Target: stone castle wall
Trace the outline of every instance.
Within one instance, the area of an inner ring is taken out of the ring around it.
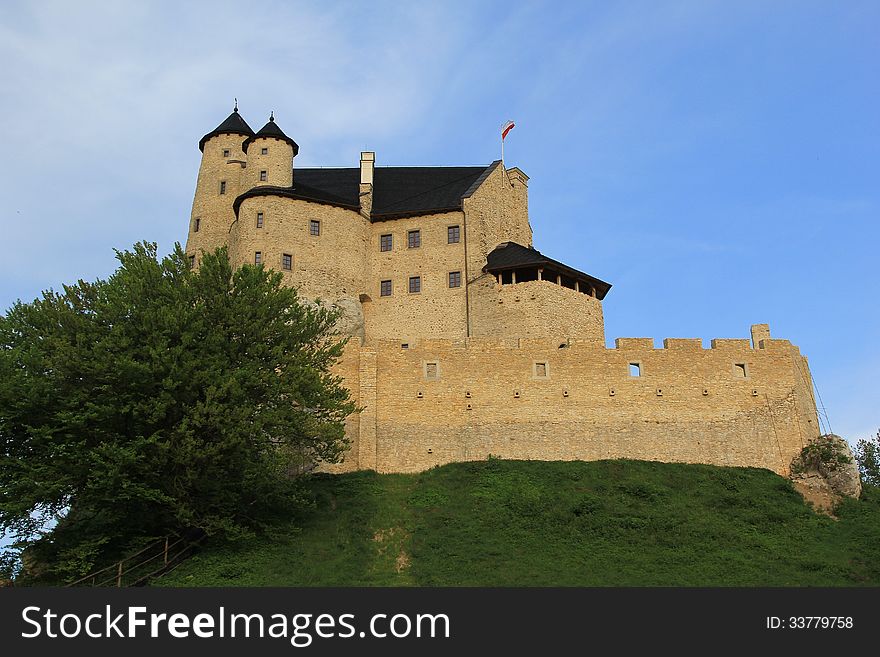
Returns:
[[[415,338],[426,334],[452,339],[464,338],[466,334],[466,306],[464,280],[464,241],[448,244],[447,228],[458,225],[463,236],[464,216],[462,212],[448,212],[372,223],[368,250],[368,278],[365,291],[370,300],[364,304],[366,332],[370,339],[399,338]],[[408,248],[408,233],[412,230],[420,230],[421,244],[418,248]],[[386,234],[392,235],[392,251],[380,252],[380,237]],[[449,272],[462,272],[462,285],[455,288],[449,288]],[[379,284],[383,280],[392,280],[392,296],[381,297]],[[409,293],[409,277],[420,276],[421,291],[415,294]]]
[[[500,285],[492,274],[484,274],[471,284],[472,337],[516,336],[526,338],[543,338],[556,337],[563,341],[568,337],[594,339],[604,344],[604,323],[601,301],[586,294],[544,280]]]
[[[662,349],[655,349],[652,339],[619,339],[612,350],[593,340],[570,340],[561,349],[559,340],[498,339],[473,338],[460,341],[422,339],[402,348],[400,341],[383,341],[351,351],[358,361],[357,399],[362,408],[357,445],[338,469],[375,469],[381,472],[418,471],[448,462],[483,459],[493,454],[505,458],[553,460],[624,458],[761,467],[786,475],[791,460],[819,430],[805,358],[786,340],[765,340],[754,349],[748,340],[713,340],[711,349],[704,349],[700,340],[667,339]],[[639,364],[641,376],[630,375],[630,362]]]
[[[205,144],[198,176],[191,215],[187,245],[187,253],[198,258],[201,250],[210,251],[227,243],[228,230],[235,217],[232,205],[236,197],[247,189],[246,169],[242,166],[246,157],[242,150],[243,138],[238,135],[222,134],[211,139]],[[220,183],[225,182],[225,193],[221,194]],[[228,151],[228,156],[224,156],[224,151]]]
[[[237,264],[248,263],[253,264],[255,251],[261,251],[264,266],[283,272],[285,283],[300,288],[304,297],[311,299],[320,298],[332,301],[343,298],[357,298],[368,283],[363,256],[370,238],[370,223],[358,213],[348,209],[278,196],[257,196],[244,199],[239,209],[238,218],[228,231],[228,243],[231,261]],[[282,269],[282,255],[286,253],[292,255],[292,267],[289,272]],[[320,235],[314,237],[310,232],[310,220],[320,220]],[[257,228],[257,215],[263,212],[263,228]]]

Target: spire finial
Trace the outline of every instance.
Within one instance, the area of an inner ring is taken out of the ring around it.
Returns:
[[[238,109],[237,97],[235,98],[234,99],[234,112],[236,112],[236,114],[239,110]]]
[[[271,111],[269,120],[270,122],[274,122],[274,111]]]

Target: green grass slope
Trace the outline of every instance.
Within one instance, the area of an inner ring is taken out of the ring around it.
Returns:
[[[310,483],[316,502],[313,510],[289,524],[279,524],[269,535],[230,544],[213,544],[155,584],[162,586],[459,586],[609,586],[632,585],[737,586],[829,586],[880,585],[880,489],[868,489],[862,500],[847,500],[839,507],[837,520],[814,513],[785,479],[766,470],[632,461],[570,462],[531,462],[494,460],[447,465],[423,473],[382,475],[370,472],[314,477]]]

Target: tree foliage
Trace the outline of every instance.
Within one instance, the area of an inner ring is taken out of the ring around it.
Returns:
[[[246,265],[233,272],[224,249],[202,257],[199,270],[191,270],[179,244],[168,258],[157,259],[155,244],[141,243],[117,255],[120,266],[109,279],[64,286],[63,293],[47,292],[32,303],[16,303],[0,321],[0,529],[15,536],[19,550],[60,577],[84,572],[106,555],[130,548],[136,541],[191,527],[232,536],[254,529],[268,510],[288,507],[296,498],[296,475],[316,461],[337,462],[346,448],[344,418],[355,410],[341,379],[330,372],[345,344],[331,331],[337,315],[316,304],[301,303],[294,289],[283,286],[281,274]]]
[[[855,451],[855,456],[863,482],[875,486],[880,486],[880,430],[874,437],[869,439],[860,439],[857,443]]]

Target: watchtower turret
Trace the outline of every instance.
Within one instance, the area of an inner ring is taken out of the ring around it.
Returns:
[[[248,159],[247,177],[248,181],[248,189],[255,186],[266,185],[281,187],[291,187],[293,183],[293,159],[298,154],[299,148],[296,142],[285,134],[276,123],[272,112],[267,123],[256,133],[245,139],[242,148]]]
[[[198,253],[202,250],[210,251],[224,244],[229,227],[235,217],[232,205],[235,198],[245,189],[246,159],[243,148],[243,141],[254,136],[254,132],[239,113],[236,101],[233,112],[216,128],[203,136],[199,142],[202,156],[194,198],[186,250],[188,254],[198,260]]]

